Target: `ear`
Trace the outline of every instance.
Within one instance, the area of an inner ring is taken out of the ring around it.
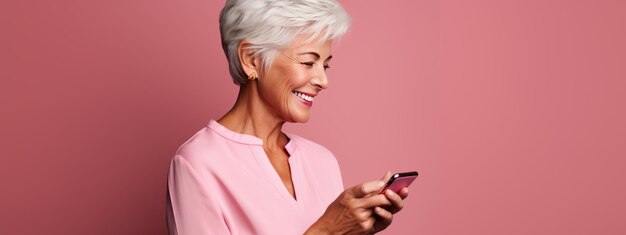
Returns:
[[[245,40],[243,40],[239,43],[237,52],[238,54],[239,60],[244,71],[247,77],[254,73],[258,76],[260,67],[261,65],[260,60],[258,56],[254,54],[254,50],[251,47],[252,44]]]

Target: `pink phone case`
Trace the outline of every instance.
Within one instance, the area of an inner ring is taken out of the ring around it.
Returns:
[[[382,193],[387,189],[389,189],[397,193],[402,189],[402,188],[407,187],[415,180],[418,175],[417,172],[407,172],[403,173],[400,173],[394,174],[388,183],[388,185],[379,192]]]

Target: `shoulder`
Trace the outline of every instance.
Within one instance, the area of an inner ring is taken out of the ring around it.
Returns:
[[[224,138],[222,138],[208,127],[204,127],[197,132],[180,146],[176,152],[175,157],[183,160],[189,163],[189,165],[195,168],[200,165],[212,166],[220,163],[219,158],[225,154],[228,143]]]

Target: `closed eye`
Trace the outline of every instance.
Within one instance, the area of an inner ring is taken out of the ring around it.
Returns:
[[[304,62],[300,63],[310,68],[314,66],[315,64],[315,62]],[[327,64],[325,64],[323,65],[324,69],[325,70],[331,67]]]

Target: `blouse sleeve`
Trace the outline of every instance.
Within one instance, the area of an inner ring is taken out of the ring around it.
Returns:
[[[168,213],[168,226],[170,231],[170,235],[223,234],[230,234],[229,230],[224,221],[223,216],[215,200],[209,196],[210,192],[207,188],[207,179],[202,179],[185,158],[180,155],[175,155],[171,162],[168,178],[168,198],[170,201],[169,209],[173,213]]]

